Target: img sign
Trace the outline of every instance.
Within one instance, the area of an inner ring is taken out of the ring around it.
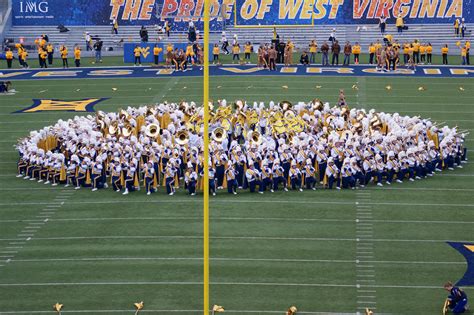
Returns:
[[[43,0],[41,1],[31,0],[27,0],[29,1],[20,1],[19,4],[20,13],[41,13],[45,14],[48,13],[48,2]]]

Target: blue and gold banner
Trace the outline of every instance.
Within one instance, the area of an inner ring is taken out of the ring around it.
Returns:
[[[388,18],[388,23],[395,24],[395,19],[400,13],[407,24],[426,23],[453,23],[456,18],[465,18],[466,22],[473,22],[472,0],[236,0],[235,23],[241,26],[272,25],[353,24],[371,24],[378,23],[379,17],[383,15]]]
[[[400,13],[407,24],[426,23],[453,23],[456,18],[464,18],[468,24],[474,22],[473,11],[473,0],[211,0],[211,30],[221,30],[224,24],[234,24],[243,26],[276,25],[347,24],[376,23],[382,14],[388,17],[391,24],[395,23],[394,18]],[[62,24],[68,26],[111,25],[112,18],[116,17],[119,25],[163,25],[166,19],[171,25],[173,30],[186,30],[190,21],[195,23],[198,29],[202,29],[203,0],[68,0],[65,6],[63,0],[12,0],[13,25],[57,25]]]

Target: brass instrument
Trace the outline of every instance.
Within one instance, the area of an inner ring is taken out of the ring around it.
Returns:
[[[126,124],[121,130],[121,134],[125,137],[129,137],[133,132],[133,128],[130,124]]]
[[[158,124],[151,124],[147,126],[145,130],[145,133],[148,137],[155,138],[159,136],[160,128]]]
[[[108,133],[112,135],[119,135],[120,131],[120,130],[118,126],[118,121],[114,121],[109,127],[108,129]]]
[[[175,142],[179,144],[180,145],[186,145],[189,141],[189,136],[187,131],[185,130],[181,130],[179,131],[178,131],[175,138]]]
[[[126,121],[130,120],[131,116],[128,112],[122,109],[120,109],[119,114],[119,119],[122,120],[126,120]]]
[[[212,139],[217,142],[223,142],[226,136],[226,132],[222,127],[218,127],[212,131]]]
[[[261,145],[263,141],[262,135],[257,131],[253,131],[251,135],[251,143],[257,145]]]

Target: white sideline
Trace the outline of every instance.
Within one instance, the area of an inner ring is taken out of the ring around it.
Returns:
[[[65,241],[66,240],[75,240],[122,239],[128,240],[129,239],[172,239],[197,240],[202,239],[202,236],[170,235],[147,235],[142,236],[87,236],[65,237],[37,237],[33,239],[34,241],[53,240]],[[257,236],[215,236],[209,238],[216,240],[258,240],[299,241],[332,241],[355,242],[362,242],[365,241],[358,238],[321,238],[291,237],[279,237]],[[454,242],[469,243],[472,241],[466,240],[448,240],[440,239],[436,240],[428,239],[373,239],[370,241],[379,242],[400,242],[404,243],[409,242],[418,243],[444,243],[449,241]],[[0,239],[0,241],[24,241],[24,238],[3,238],[5,239]]]

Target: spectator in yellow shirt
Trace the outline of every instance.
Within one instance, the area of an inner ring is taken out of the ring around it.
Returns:
[[[79,46],[76,46],[74,49],[75,66],[78,67],[80,67],[81,54],[81,50]]]
[[[316,63],[316,55],[318,46],[314,39],[312,40],[309,45],[310,59],[309,61],[311,65],[312,64]]]
[[[461,51],[462,65],[466,65],[467,64],[466,57],[466,50],[467,52],[466,46],[462,46],[464,47],[461,47]]]
[[[134,65],[137,66],[137,65],[141,66],[141,50],[138,45],[136,45],[133,52],[134,54]]]
[[[420,44],[416,38],[412,44],[413,50],[413,62],[417,64],[420,62],[419,54],[420,50]]]
[[[398,33],[402,33],[403,31],[404,25],[404,21],[401,15],[400,13],[396,19],[396,25]]]
[[[374,58],[376,50],[376,46],[372,43],[370,43],[369,48],[369,64],[373,64],[374,62]]]
[[[404,61],[404,65],[408,64],[409,56],[409,52],[410,44],[406,42],[403,45],[403,53]]]
[[[43,68],[47,68],[47,52],[45,50],[41,49],[39,52],[40,62],[40,67]]]
[[[217,63],[218,65],[219,63],[219,55],[220,51],[219,46],[218,44],[215,44],[213,48],[213,64]]]
[[[48,64],[51,65],[53,64],[53,62],[54,49],[53,45],[50,43],[48,43],[47,47],[46,45],[46,49],[48,56]]]
[[[420,60],[421,64],[424,64],[426,60],[426,55],[425,57],[426,52],[426,48],[425,45],[421,44],[420,43],[419,50],[420,56]]]
[[[13,53],[8,47],[6,53],[5,51],[5,56],[7,63],[7,65],[8,69],[12,68]]]
[[[235,60],[240,61],[240,47],[238,43],[234,45],[232,49],[233,55],[233,64]]]
[[[156,44],[155,44],[153,49],[154,59],[154,64],[157,65],[159,64],[159,54],[161,53],[163,49]]]
[[[441,48],[442,58],[443,65],[448,65],[448,58],[447,60],[449,49],[447,43],[445,46]]]
[[[429,65],[432,63],[432,51],[433,49],[431,43],[428,43],[425,48],[426,48],[426,50],[427,60],[426,60]]]
[[[28,52],[23,48],[20,53],[19,57],[21,61],[21,63],[23,67],[24,68],[28,69],[29,67],[28,63],[27,62]]]
[[[358,42],[356,42],[352,47],[352,52],[354,56],[354,62],[355,64],[359,64],[359,58],[361,50],[361,48]]]
[[[62,47],[61,45],[60,52],[63,64],[63,68],[68,68],[68,58],[67,60],[68,51],[67,47],[63,45]]]
[[[193,46],[190,42],[186,48],[186,52],[185,54],[186,58],[186,62],[189,64],[194,65],[195,61],[194,62],[195,57],[194,59],[195,54],[193,48]]]
[[[250,63],[252,48],[252,46],[250,42],[247,42],[244,47],[244,58],[246,62],[246,63]]]

